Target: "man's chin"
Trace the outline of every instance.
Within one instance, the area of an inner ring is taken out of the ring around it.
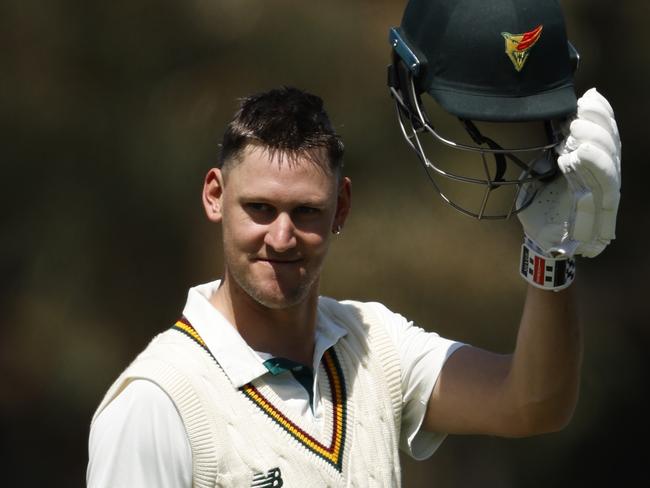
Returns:
[[[290,293],[280,291],[276,291],[272,293],[266,292],[260,292],[248,293],[252,298],[261,305],[269,309],[278,310],[291,308],[299,305],[307,299],[308,292],[301,289]]]
[[[270,274],[266,272],[258,273],[249,276],[232,273],[233,282],[237,284],[238,288],[251,298],[255,302],[269,309],[278,310],[291,308],[297,306],[308,300],[314,290],[317,292],[317,280],[311,279],[306,276],[282,276],[275,273]]]

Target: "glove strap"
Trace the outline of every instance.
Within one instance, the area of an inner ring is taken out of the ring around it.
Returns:
[[[559,291],[566,288],[573,282],[575,275],[575,259],[571,257],[552,257],[542,251],[531,239],[525,238],[522,247],[520,267],[520,273],[523,278],[535,287],[546,290]]]

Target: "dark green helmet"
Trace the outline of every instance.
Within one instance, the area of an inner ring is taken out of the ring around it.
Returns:
[[[505,185],[516,186],[517,194],[522,184],[554,176],[552,149],[559,142],[558,135],[551,122],[571,116],[577,107],[572,75],[578,63],[578,55],[567,39],[562,11],[557,0],[409,0],[400,27],[391,28],[389,36],[393,54],[388,83],[397,104],[401,127],[410,145],[415,149],[431,176],[455,177],[448,171],[440,171],[424,154],[419,138],[423,131],[429,132],[441,142],[449,146],[481,153],[484,167],[486,154],[494,158],[494,169],[483,178],[467,178],[459,175],[457,179],[466,183],[480,183],[487,187],[485,201],[492,190]],[[506,122],[547,121],[548,144],[535,147],[504,149],[492,139],[483,136],[472,121]],[[431,96],[445,111],[461,119],[476,146],[457,144],[442,137],[435,131],[422,103],[422,96]],[[440,192],[448,203],[467,214],[479,218],[506,218],[524,208],[531,200],[521,201],[503,213],[487,216],[484,205],[476,211],[460,208]],[[516,154],[536,150],[545,152],[546,165],[524,163]],[[508,163],[513,162],[520,168],[522,174],[513,180],[505,178]]]

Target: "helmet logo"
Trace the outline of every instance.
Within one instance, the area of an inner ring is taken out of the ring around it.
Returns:
[[[512,62],[517,72],[522,70],[529,55],[530,50],[540,38],[543,27],[544,26],[540,25],[530,31],[522,34],[511,34],[507,32],[503,32],[501,33],[505,40],[505,52]]]

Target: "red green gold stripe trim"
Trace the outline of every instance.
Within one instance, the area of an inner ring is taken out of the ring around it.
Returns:
[[[332,426],[332,435],[329,445],[324,445],[297,426],[265,397],[250,383],[242,387],[241,391],[265,414],[275,422],[295,439],[310,451],[314,453],[332,465],[340,472],[342,468],[344,450],[346,425],[346,391],[341,368],[334,351],[330,349],[323,355],[324,368],[326,372],[332,394],[333,417]]]
[[[216,360],[199,334],[185,317],[181,317],[175,324],[171,329],[177,330],[183,333],[192,339],[198,344],[216,361]]]
[[[265,414],[282,428],[307,449],[331,464],[337,471],[341,472],[342,468],[347,425],[347,394],[342,370],[334,349],[328,349],[323,356],[323,363],[330,387],[332,398],[332,436],[328,445],[323,444],[307,433],[294,423],[275,406],[250,383],[243,386],[240,391],[249,399]],[[201,337],[184,316],[175,323],[172,328],[183,333],[192,339],[213,357],[214,361],[218,363]]]

